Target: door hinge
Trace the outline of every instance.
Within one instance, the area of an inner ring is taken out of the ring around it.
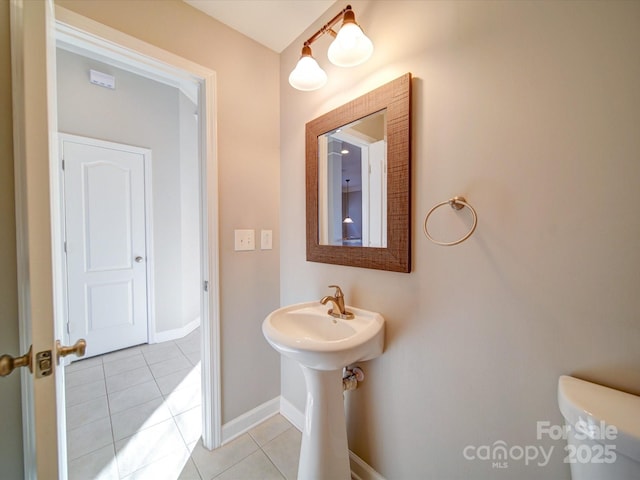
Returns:
[[[67,243],[65,240],[63,243],[63,248],[65,255],[67,252]]]
[[[65,161],[63,158],[61,161],[61,166],[62,170],[65,170]]]
[[[67,322],[66,325],[67,334],[70,334],[70,322]]]
[[[209,290],[209,281],[206,281],[206,279],[203,283],[203,287],[205,292],[208,292]]]

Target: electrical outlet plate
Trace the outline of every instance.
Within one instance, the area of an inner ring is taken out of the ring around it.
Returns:
[[[234,243],[235,247],[235,251],[244,251],[255,250],[255,231],[251,229],[237,229],[234,231],[235,241]]]

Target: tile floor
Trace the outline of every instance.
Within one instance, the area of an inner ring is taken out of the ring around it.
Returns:
[[[66,369],[68,466],[70,480],[178,480],[236,480],[266,479],[291,480],[296,479],[301,433],[283,417],[276,415],[219,449],[208,451],[201,445],[200,338],[197,330],[182,339],[153,345],[143,345],[72,363]]]

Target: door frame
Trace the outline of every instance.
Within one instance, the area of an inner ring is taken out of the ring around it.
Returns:
[[[155,342],[155,317],[154,300],[155,296],[154,283],[153,224],[153,213],[152,156],[151,149],[62,132],[58,132],[58,164],[57,168],[60,173],[60,209],[58,213],[61,224],[61,240],[62,250],[54,251],[54,256],[60,256],[62,291],[63,296],[62,309],[64,317],[67,321],[64,326],[64,344],[70,344],[68,302],[68,282],[67,259],[65,248],[67,236],[66,227],[66,186],[63,170],[63,141],[68,140],[87,145],[121,150],[142,155],[144,172],[143,178],[144,186],[145,240],[145,259],[146,293],[145,297],[146,307],[146,319],[147,342],[151,343]],[[73,359],[67,357],[60,363],[67,366]]]
[[[16,191],[16,215],[20,346],[25,350],[33,343],[34,351],[55,349],[55,338],[62,338],[60,306],[61,292],[61,267],[53,254],[60,250],[59,230],[60,172],[56,167],[58,161],[55,50],[55,34],[58,24],[68,28],[80,37],[144,62],[160,71],[184,74],[198,85],[199,141],[200,158],[201,240],[203,292],[201,298],[203,425],[202,437],[205,448],[217,448],[221,442],[221,398],[219,286],[218,201],[218,165],[216,147],[216,72],[208,68],[53,4],[52,0],[37,2],[11,0],[10,9],[14,136],[14,160]],[[47,477],[56,470],[60,479],[66,479],[66,439],[64,409],[64,369],[55,369],[52,376],[35,379],[27,372],[22,371],[22,386],[25,478]]]

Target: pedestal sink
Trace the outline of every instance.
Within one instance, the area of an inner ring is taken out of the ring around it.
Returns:
[[[384,341],[384,318],[378,313],[350,307],[346,307],[354,314],[354,318],[348,320],[332,317],[327,312],[327,307],[317,302],[309,302],[284,307],[273,312],[265,319],[262,326],[263,334],[272,347],[280,353],[299,362],[304,373],[307,389],[307,401],[298,475],[298,480],[320,479],[347,480],[351,478],[343,399],[342,368],[353,363],[372,359],[382,354]]]

